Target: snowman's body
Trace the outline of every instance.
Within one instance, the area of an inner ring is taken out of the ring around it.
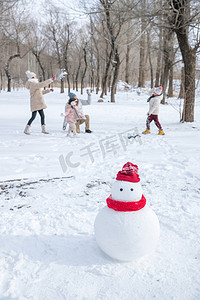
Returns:
[[[114,209],[122,204],[124,205],[139,204],[142,197],[142,190],[140,182],[136,182],[120,181],[118,180],[113,184],[110,199],[114,199],[114,208],[105,207],[100,211],[96,218],[94,226],[96,239],[97,242],[100,247],[105,253],[113,258],[123,261],[129,261],[140,257],[153,251],[159,238],[160,230],[158,218],[151,208],[146,205],[146,199],[143,207],[135,211],[119,211]],[[109,207],[108,200],[107,202]]]

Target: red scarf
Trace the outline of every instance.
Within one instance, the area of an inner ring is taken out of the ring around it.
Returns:
[[[142,197],[139,201],[133,202],[125,202],[113,200],[110,195],[106,200],[107,204],[108,207],[116,211],[136,211],[142,209],[146,204],[146,199],[143,194]]]

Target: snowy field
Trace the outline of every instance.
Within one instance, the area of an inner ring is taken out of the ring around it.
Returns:
[[[108,102],[109,97],[102,103],[97,102],[98,96],[92,93],[92,105],[83,107],[84,113],[90,115],[92,134],[85,134],[83,124],[78,138],[66,137],[66,132],[62,130],[63,119],[60,115],[68,98],[57,90],[53,93],[44,96],[48,107],[45,111],[47,128],[50,134],[45,136],[41,132],[39,115],[32,125],[30,137],[22,133],[30,115],[28,90],[19,90],[11,93],[1,92],[0,97],[0,203],[1,210],[0,227],[0,300],[16,299],[23,300],[31,299],[36,300],[151,300],[200,300],[200,245],[199,241],[200,221],[200,98],[197,94],[195,110],[195,123],[180,124],[179,119],[179,100],[175,99],[168,100],[168,105],[161,106],[159,118],[165,132],[165,136],[158,136],[156,127],[152,122],[150,135],[127,139],[128,135],[140,134],[145,128],[145,123],[148,106],[146,100],[148,96],[145,92],[140,95],[135,92],[118,92],[115,104]],[[99,249],[95,241],[93,224],[98,211],[105,205],[117,173],[127,161],[138,165],[144,195],[147,201],[159,218],[161,230],[160,240],[155,252],[135,261],[124,263],[109,258]],[[86,94],[79,98],[87,99]]]

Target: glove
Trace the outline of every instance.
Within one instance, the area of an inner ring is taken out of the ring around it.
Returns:
[[[55,90],[51,88],[50,91],[51,92],[53,92]]]
[[[52,78],[53,82],[56,78],[55,74]]]

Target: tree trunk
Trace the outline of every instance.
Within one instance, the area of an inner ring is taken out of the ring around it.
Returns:
[[[160,74],[160,83],[159,81],[158,86],[162,85],[164,80],[164,60],[163,55],[161,58]],[[161,71],[162,69],[163,71]]]
[[[156,87],[159,86],[160,79],[161,73],[161,64],[162,48],[162,44],[163,40],[162,42],[163,36],[162,28],[160,25],[159,39],[159,47],[157,51],[157,57],[156,70],[156,74],[155,85]],[[159,24],[161,24],[162,20],[161,19],[161,14],[159,17]]]
[[[76,90],[77,92],[78,90],[78,79],[81,65],[81,62],[79,61],[78,69],[77,70],[75,78]]]
[[[108,72],[110,67],[112,55],[113,52],[111,48],[111,50],[108,58],[107,64],[106,62],[106,67],[104,76],[102,82],[102,91],[100,97],[101,98],[103,98],[104,92],[106,95],[106,87],[108,75]]]
[[[120,62],[119,55],[117,49],[115,50],[115,54],[114,58],[115,64],[113,78],[111,90],[111,102],[114,103],[115,101],[115,94],[117,81],[119,72]]]
[[[195,85],[196,63],[196,49],[192,49],[189,44],[188,37],[185,31],[185,36],[181,30],[181,32],[177,30],[176,32],[179,44],[183,59],[184,63],[185,77],[185,85],[184,83],[185,91],[185,95],[184,99],[185,111],[183,116],[182,119],[183,122],[193,122],[194,120],[194,114],[195,92]]]
[[[70,91],[70,73],[69,69],[70,69],[68,65],[69,65],[68,60],[68,55],[69,39],[69,26],[67,30],[68,36],[68,38],[65,46],[64,55],[64,67],[65,67],[63,71],[65,71],[67,73],[66,78],[67,76],[68,94]]]
[[[11,76],[8,69],[5,69],[5,71],[7,78],[7,92],[11,92]]]
[[[1,81],[0,88],[0,93],[2,91],[3,87],[3,77],[2,70],[0,74]]]
[[[61,79],[61,86],[60,93],[64,93],[64,81],[65,80]]]
[[[82,74],[81,81],[81,96],[83,94],[84,82],[85,75],[87,70],[87,55],[86,48],[83,48],[84,56],[85,68]]]
[[[95,38],[94,39],[94,35],[92,35],[92,38],[95,46],[96,52],[96,66],[97,64],[96,71],[96,94],[98,94],[100,86],[100,58],[98,44]]]
[[[182,117],[182,121],[189,122],[193,122],[194,120],[194,113],[195,93],[195,84],[196,64],[196,51],[191,53],[190,53],[185,62],[185,97],[184,101],[185,103],[185,115],[183,119]]]
[[[184,97],[185,94],[184,84],[185,80],[185,74],[184,67],[182,67],[181,72],[181,83],[180,87],[179,98],[183,98],[184,100],[185,96]]]
[[[76,89],[77,92],[78,90],[78,73],[77,71],[75,83]]]
[[[130,47],[131,46],[127,45],[126,58],[126,63],[125,78],[125,82],[129,84],[130,70],[130,62],[129,64],[130,56]]]
[[[84,81],[83,72],[80,73],[82,73],[81,80],[81,96],[83,94],[83,90],[84,86],[83,87]]]
[[[75,74],[73,72],[73,89],[74,91],[76,86],[75,85]]]
[[[167,85],[168,81],[169,69],[170,66],[169,61],[165,61],[164,66],[164,71],[162,73],[162,78],[161,76],[162,81],[161,84],[163,88],[163,98],[161,102],[163,104],[165,104],[166,92]]]
[[[138,87],[145,87],[145,31],[145,23],[143,18],[142,19],[141,31],[142,33],[140,40],[140,53],[139,68],[139,72]],[[143,0],[144,2],[145,4],[145,0]]]
[[[45,70],[41,62],[40,55],[40,53],[39,53],[33,49],[32,48],[32,53],[35,57],[37,61],[42,72],[42,79],[44,82],[46,78],[45,77]]]
[[[100,80],[99,71],[97,71],[98,73],[97,74],[96,87],[96,94],[98,94],[100,86]]]
[[[186,0],[179,1],[175,0],[169,3],[173,11],[174,15],[173,16],[173,29],[175,30],[183,60],[184,64],[185,77],[184,88],[185,86],[184,109],[182,119],[183,122],[194,122],[194,114],[195,92],[195,86],[196,64],[196,52],[199,46],[199,42],[197,42],[193,49],[190,45],[189,32],[188,28],[191,23],[190,8],[191,2]]]
[[[169,84],[168,93],[168,97],[173,97],[173,67],[172,65],[169,71]]]
[[[173,51],[173,39],[172,41],[173,34],[172,30],[168,28],[167,27],[164,33],[164,40],[163,55],[164,63],[163,80],[161,84],[163,88],[163,99],[161,103],[164,104],[165,104],[166,91],[168,82],[169,75],[169,71],[172,63],[170,58],[171,58]]]
[[[153,78],[154,80],[153,75],[153,68],[151,56],[151,46],[150,37],[150,33],[148,30],[147,35],[147,43],[148,55],[150,70],[151,84],[151,88],[153,88]]]
[[[68,90],[68,94],[70,91],[70,87],[71,89],[70,84],[70,78],[67,72],[67,78]]]
[[[10,56],[4,69],[8,80],[8,85],[7,92],[11,92],[11,77],[9,69],[11,61],[16,58],[20,57],[20,54],[18,53]]]
[[[108,76],[108,78],[106,88],[106,92],[105,90],[107,96],[107,89],[110,94],[111,90],[111,84],[112,74],[111,69]]]
[[[98,94],[100,86],[100,65],[99,50],[97,45],[95,42],[95,45],[97,53],[97,59],[96,57],[97,63],[96,78],[96,94]]]
[[[161,51],[159,48],[157,56],[157,63],[156,74],[155,85],[156,87],[159,86],[160,79],[161,67]]]
[[[7,88],[7,92],[11,92],[11,77],[9,74],[7,77],[8,82],[7,80],[7,86],[8,84]]]
[[[94,91],[94,70],[92,67],[91,76],[91,91]]]
[[[97,64],[96,79],[96,94],[98,94],[100,86],[100,60],[98,56],[97,58]]]

